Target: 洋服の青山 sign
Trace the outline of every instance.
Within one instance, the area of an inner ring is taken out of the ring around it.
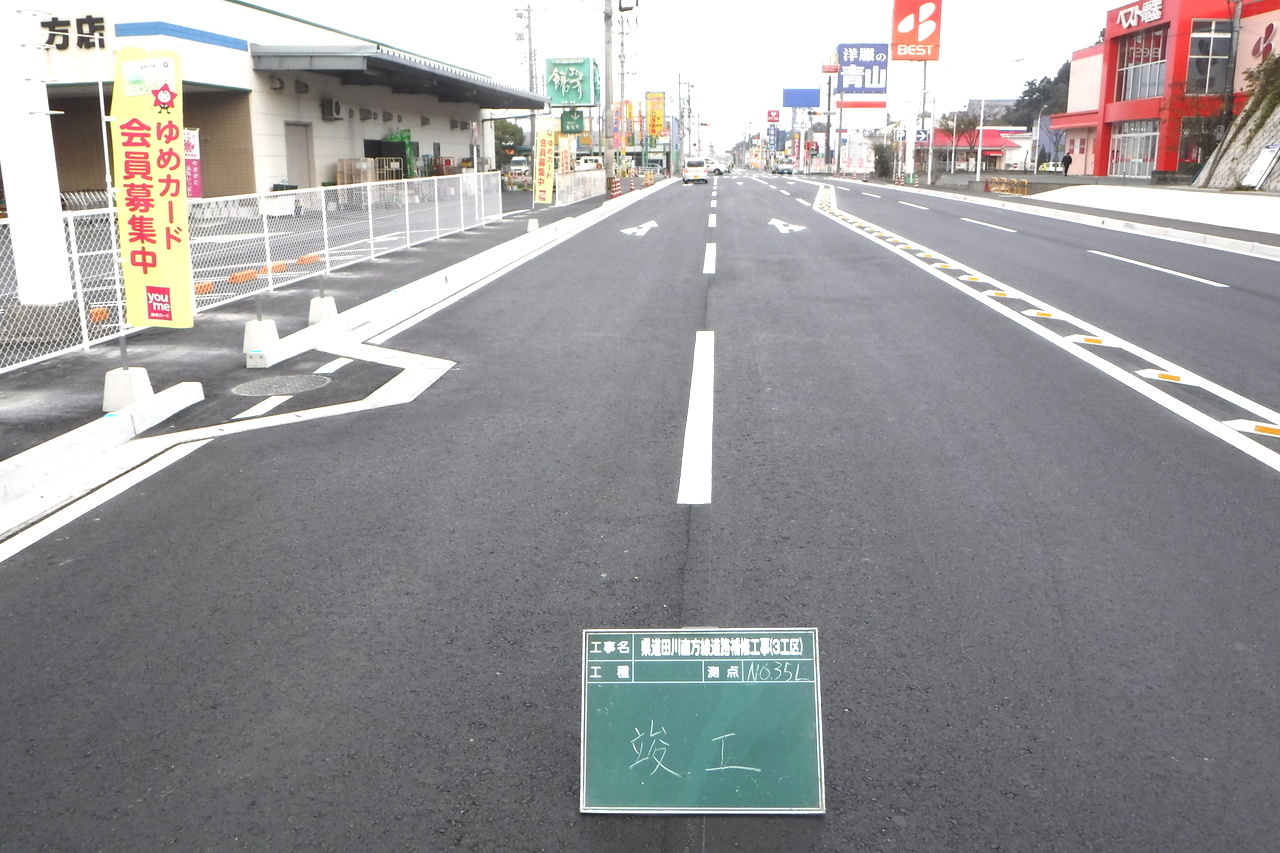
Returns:
[[[176,53],[123,47],[117,54],[112,106],[113,151],[116,204],[127,323],[133,326],[192,327],[194,298],[191,276],[183,122],[183,100],[179,59]]]
[[[865,43],[837,45],[837,55],[841,69],[836,89],[836,93],[879,94],[886,94],[889,56],[889,45],[882,43],[871,44]]]
[[[894,9],[890,58],[896,60],[923,61],[939,59],[940,37],[941,0],[895,0]]]

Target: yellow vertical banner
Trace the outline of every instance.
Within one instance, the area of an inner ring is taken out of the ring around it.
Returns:
[[[665,125],[665,92],[646,92],[647,123],[647,135],[651,137],[660,137],[664,135]]]
[[[535,139],[534,160],[534,203],[552,204],[554,196],[554,182],[556,143],[556,131],[539,131]]]
[[[177,53],[125,47],[117,52],[111,110],[115,192],[127,321],[129,325],[184,328],[193,326],[194,300],[190,260],[180,61]]]

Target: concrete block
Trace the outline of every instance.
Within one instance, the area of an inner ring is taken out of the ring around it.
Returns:
[[[119,412],[123,409],[153,396],[153,392],[146,369],[137,367],[111,369],[106,373],[102,408],[104,412]]]
[[[243,340],[242,352],[247,353],[269,349],[279,342],[279,337],[275,321],[271,319],[249,321],[246,325]]]
[[[317,297],[312,298],[309,308],[308,326],[310,326],[338,316],[335,298],[331,296]]]

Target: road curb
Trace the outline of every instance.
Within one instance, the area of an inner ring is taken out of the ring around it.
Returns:
[[[204,399],[203,386],[198,382],[182,382],[43,443],[0,462],[0,505],[7,505],[50,486],[50,468],[73,471],[86,467],[107,451],[122,445],[180,411]],[[5,528],[0,519],[0,530]]]

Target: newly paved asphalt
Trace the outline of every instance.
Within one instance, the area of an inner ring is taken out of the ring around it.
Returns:
[[[218,436],[0,562],[0,748],[0,851],[17,850],[883,850],[1272,850],[1277,831],[1280,628],[1274,620],[1279,440],[1260,436],[1253,456],[1211,426],[1256,404],[1278,407],[1274,262],[872,186],[833,190],[838,205],[881,233],[815,211],[816,184],[744,174],[703,186],[665,186],[379,345],[457,362],[436,384],[406,404]],[[580,632],[587,628],[670,628],[815,626],[821,633],[825,816],[579,815]],[[205,378],[209,399],[153,431],[179,440],[252,404],[229,390],[249,378],[306,376],[333,356],[310,352],[268,371],[245,371],[237,341],[248,307],[223,318],[180,358],[203,375],[169,373],[160,336],[129,349],[153,357],[155,384]],[[715,331],[714,473],[710,504],[676,504],[694,338]],[[340,301],[409,282],[526,228],[517,220],[350,270],[330,287]],[[356,360],[284,406],[295,415],[368,395],[395,371]],[[1148,364],[1180,364],[1235,395],[1131,375]],[[82,413],[111,358],[95,353],[80,358]],[[1097,327],[1117,338],[1102,352],[1049,339]],[[996,280],[1018,298],[981,295]],[[23,376],[31,400],[48,387]],[[45,428],[33,413],[26,446]],[[1029,317],[1048,304],[1068,316]]]

